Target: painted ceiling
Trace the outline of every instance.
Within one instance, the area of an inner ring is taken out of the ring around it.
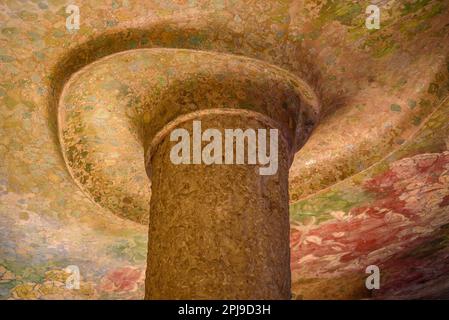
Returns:
[[[312,135],[294,156],[290,172],[291,260],[293,297],[297,299],[394,298],[449,298],[449,82],[449,2],[442,0],[324,1],[243,1],[207,0],[139,1],[135,0],[75,1],[80,9],[80,30],[66,30],[66,8],[70,0],[27,1],[5,0],[0,3],[0,294],[1,299],[142,299],[144,292],[150,186],[144,167],[144,147],[141,134],[156,131],[171,115],[169,106],[179,103],[194,111],[196,99],[226,106],[226,93],[243,108],[252,109],[264,98],[276,109],[281,97],[287,96],[286,110],[296,103],[296,93],[310,108]],[[366,6],[375,2],[383,12],[380,30],[368,30],[365,26]],[[370,291],[365,288],[366,266],[378,265],[382,273],[381,289]],[[80,291],[65,288],[66,266],[78,265],[82,278]],[[289,85],[278,86],[279,78]]]

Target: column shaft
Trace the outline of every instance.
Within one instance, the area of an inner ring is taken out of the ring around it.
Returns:
[[[177,142],[170,141],[168,134],[152,152],[150,164],[152,187],[146,284],[146,299],[290,299],[290,268],[288,194],[288,146],[279,135],[278,169],[275,175],[260,175],[259,165],[238,164],[173,164],[170,158],[170,150]],[[220,129],[224,140],[224,129],[270,129],[267,125],[259,120],[238,115],[207,115],[200,118],[203,131],[209,128]],[[192,133],[192,120],[178,125]],[[223,163],[225,146],[223,141]],[[202,142],[203,148],[208,142]]]

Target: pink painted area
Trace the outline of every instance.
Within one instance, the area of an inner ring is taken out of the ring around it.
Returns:
[[[121,293],[132,292],[138,289],[139,282],[143,282],[143,274],[142,270],[132,267],[123,267],[121,268],[113,269],[104,276],[101,280],[99,287],[100,291],[103,291],[109,293]]]
[[[331,212],[335,219],[316,225],[292,225],[291,240],[292,253],[291,258],[291,270],[301,277],[334,276],[350,271],[359,271],[371,264],[380,264],[399,252],[406,252],[427,240],[435,230],[449,222],[449,152],[435,154],[423,154],[393,162],[387,171],[363,183],[363,189],[375,195],[375,200],[363,206],[353,208],[348,212]]]

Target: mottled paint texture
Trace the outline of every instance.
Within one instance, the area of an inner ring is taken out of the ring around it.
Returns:
[[[142,111],[146,103],[167,103],[172,96],[188,102],[197,98],[182,93],[184,84],[191,91],[198,85],[204,91],[206,83],[216,88],[230,70],[239,69],[231,62],[210,63],[181,53],[170,56],[134,57],[110,64],[112,54],[127,50],[146,48],[177,48],[238,55],[257,60],[280,69],[256,78],[257,68],[239,78],[255,82],[255,88],[275,83],[278,76],[304,80],[303,99],[317,106],[319,121],[305,146],[295,154],[290,173],[290,200],[292,289],[294,298],[447,298],[449,283],[449,154],[449,105],[446,99],[449,91],[449,3],[443,0],[401,1],[392,0],[379,2],[382,12],[381,30],[367,30],[364,26],[367,1],[298,0],[294,1],[148,1],[126,0],[97,1],[77,0],[81,13],[81,30],[69,32],[65,27],[65,7],[72,2],[63,0],[33,1],[5,0],[0,6],[0,298],[15,299],[118,299],[143,298],[147,247],[147,227],[138,220],[147,212],[149,189],[137,189],[146,182],[139,125],[155,117]],[[364,288],[365,266],[378,263],[382,271],[381,289],[372,293]],[[78,265],[81,272],[81,290],[68,290],[64,284],[67,265]],[[62,104],[70,118],[66,127],[56,121]],[[279,102],[276,88],[261,92]],[[58,135],[61,131],[67,139],[67,150],[61,147]],[[153,90],[149,96],[137,91],[150,86]],[[236,91],[229,93],[239,97],[239,83],[235,82]],[[117,149],[116,153],[102,153],[101,144],[106,150]],[[214,101],[214,90],[209,91],[208,101]],[[120,216],[118,208],[128,208]]]

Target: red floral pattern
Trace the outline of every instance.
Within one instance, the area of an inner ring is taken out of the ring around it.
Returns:
[[[301,277],[312,277],[326,274],[330,276],[363,268],[371,264],[381,263],[398,252],[412,248],[425,240],[437,228],[449,222],[449,151],[438,154],[424,154],[394,162],[387,171],[365,182],[362,188],[375,196],[375,200],[367,205],[354,208],[347,212],[332,212],[335,219],[316,225],[293,224],[291,234],[291,270]]]
[[[131,292],[137,290],[139,283],[143,281],[143,271],[139,269],[132,267],[121,267],[113,270],[109,272],[101,279],[100,286],[100,290],[110,293],[122,293]]]

